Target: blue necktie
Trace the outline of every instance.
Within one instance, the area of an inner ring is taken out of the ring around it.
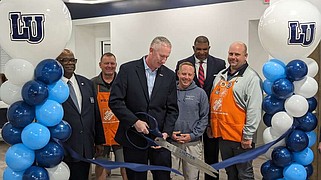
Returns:
[[[70,94],[69,94],[73,102],[77,108],[80,113],[80,110],[76,94],[71,81],[69,79],[67,83],[68,85]]]

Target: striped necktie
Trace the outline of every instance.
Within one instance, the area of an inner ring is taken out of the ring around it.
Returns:
[[[69,94],[73,102],[77,108],[80,113],[80,110],[78,102],[75,91],[73,87],[72,83],[69,79],[67,83],[69,88],[69,93],[71,94]]]
[[[204,70],[202,65],[203,63],[201,60],[199,63],[198,79],[201,89],[202,87],[203,89],[205,79],[204,74]]]

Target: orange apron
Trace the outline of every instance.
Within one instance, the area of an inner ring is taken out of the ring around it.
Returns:
[[[118,144],[114,139],[115,135],[119,125],[119,121],[116,117],[111,110],[108,105],[109,95],[110,97],[110,92],[100,92],[100,87],[98,84],[97,91],[97,99],[101,117],[103,125],[106,143],[105,145],[109,146],[114,145],[118,145]]]
[[[246,118],[246,114],[244,110],[237,104],[234,98],[233,91],[234,84],[236,80],[230,81],[219,80],[221,81],[215,86],[210,96],[211,118],[211,124],[212,132],[214,137],[221,137],[225,140],[228,140],[237,142],[241,142],[243,130]]]

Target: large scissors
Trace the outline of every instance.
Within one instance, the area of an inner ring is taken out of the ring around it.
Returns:
[[[218,174],[217,170],[208,164],[204,162],[196,157],[188,153],[184,150],[166,141],[163,137],[162,133],[159,131],[158,126],[157,120],[152,116],[147,113],[143,112],[137,112],[136,115],[145,115],[147,118],[148,123],[149,127],[149,133],[155,136],[156,136],[155,140],[145,136],[141,133],[140,133],[133,129],[128,129],[132,132],[146,139],[147,143],[145,146],[139,146],[134,144],[130,139],[128,135],[128,131],[126,132],[126,136],[129,142],[135,147],[142,150],[145,150],[151,146],[160,146],[169,150],[171,153],[187,162],[195,166],[204,172],[211,176],[216,178],[216,174]]]

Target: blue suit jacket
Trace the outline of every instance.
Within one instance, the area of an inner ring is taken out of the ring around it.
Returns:
[[[65,142],[75,151],[80,155],[86,158],[93,158],[95,153],[95,145],[100,145],[105,143],[105,141],[103,129],[101,119],[94,89],[92,82],[88,79],[82,76],[74,74],[81,92],[82,99],[81,110],[80,114],[77,108],[69,95],[68,99],[63,103],[64,115],[63,120],[67,121],[71,125],[72,129],[72,134],[70,138]],[[75,161],[66,154],[64,161]]]
[[[224,60],[218,58],[212,57],[214,56],[209,55],[207,59],[207,64],[206,77],[203,88],[205,91],[208,97],[210,97],[210,93],[212,88],[214,79],[217,73],[226,68],[226,64]],[[191,56],[185,59],[178,61],[177,63],[175,72],[177,73],[179,66],[182,62],[187,62],[185,61],[192,63],[194,66],[195,68],[195,63],[196,61],[194,55]],[[197,86],[200,86],[198,80],[198,76],[197,78],[195,74],[194,80]]]
[[[115,137],[115,140],[122,145],[128,147],[134,147],[128,141],[125,134],[127,129],[131,128],[138,119],[142,120],[146,120],[146,117],[138,117],[134,114],[137,112],[146,112],[156,118],[158,122],[159,130],[162,132],[166,132],[169,136],[173,132],[178,113],[175,73],[163,65],[158,69],[153,89],[150,99],[148,93],[147,82],[143,60],[143,57],[142,59],[129,62],[122,65],[118,74],[112,86],[109,102],[109,106],[120,122],[118,130]],[[142,138],[133,136],[131,136],[131,141],[141,147]]]

